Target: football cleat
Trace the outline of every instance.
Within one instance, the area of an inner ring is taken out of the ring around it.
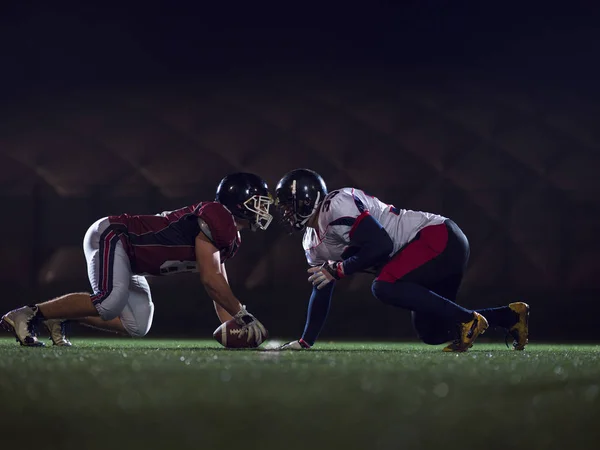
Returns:
[[[25,346],[40,347],[45,345],[44,343],[38,340],[37,325],[38,319],[36,317],[37,307],[32,307],[26,306],[11,311],[4,315],[0,321],[0,326],[6,330],[14,334],[15,338],[21,345]]]
[[[518,316],[517,321],[507,332],[513,337],[513,350],[523,350],[528,343],[528,336],[529,332],[528,327],[529,313],[530,309],[529,305],[523,302],[515,302],[508,305],[511,310]]]
[[[50,319],[43,322],[47,329],[50,334],[50,338],[55,346],[73,346],[66,336],[66,327],[67,321],[59,319]]]
[[[279,347],[277,350],[299,350],[310,349],[311,345],[309,344],[301,338],[298,340],[289,342]]]
[[[464,352],[473,346],[475,339],[486,331],[489,325],[485,317],[474,311],[474,316],[471,321],[459,324],[458,333],[459,337],[443,349],[444,352]]]

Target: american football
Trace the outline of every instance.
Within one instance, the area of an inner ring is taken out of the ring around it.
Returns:
[[[213,336],[217,342],[227,348],[254,348],[258,346],[252,342],[247,342],[247,333],[242,333],[242,327],[233,319],[232,319],[223,323],[214,331]],[[265,341],[268,337],[268,333],[264,337]]]

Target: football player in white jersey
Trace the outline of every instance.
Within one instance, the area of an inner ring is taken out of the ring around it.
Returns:
[[[503,327],[512,335],[514,349],[523,350],[528,341],[528,326],[529,306],[521,301],[497,308],[470,310],[454,303],[469,259],[469,243],[463,232],[452,220],[436,214],[401,209],[388,205],[358,189],[348,187],[328,192],[324,181],[316,172],[306,169],[296,169],[285,175],[276,186],[276,206],[286,227],[293,231],[304,231],[303,245],[308,263],[309,280],[313,285],[304,332],[300,339],[283,345],[281,349],[305,349],[314,345],[327,317],[335,283],[357,272],[374,273],[376,277],[372,284],[372,294],[382,302],[412,311],[413,324],[420,339],[427,344],[437,345],[449,342],[443,351],[454,352],[466,352],[489,326]]]

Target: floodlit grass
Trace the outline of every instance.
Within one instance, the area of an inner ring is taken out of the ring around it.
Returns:
[[[284,353],[252,350],[235,351],[222,349],[213,341],[193,341],[97,339],[75,339],[76,348],[21,348],[11,339],[0,340],[0,395],[4,408],[1,424],[5,448],[17,446],[68,449],[184,449],[303,449],[467,449],[600,449],[600,346],[570,346],[530,345],[525,352],[513,352],[500,345],[479,344],[466,354],[444,354],[440,348],[415,344],[337,343],[322,344],[309,351]]]

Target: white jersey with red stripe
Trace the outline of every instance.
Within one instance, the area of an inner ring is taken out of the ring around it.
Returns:
[[[400,209],[382,202],[377,198],[369,195],[358,189],[347,187],[330,192],[325,198],[320,207],[317,228],[307,227],[303,239],[303,245],[309,266],[320,265],[328,261],[341,261],[351,255],[353,250],[350,246],[350,237],[354,229],[366,215],[370,215],[380,223],[393,241],[393,255],[416,236],[418,232],[427,226],[441,224],[447,219],[443,216],[425,212]]]

